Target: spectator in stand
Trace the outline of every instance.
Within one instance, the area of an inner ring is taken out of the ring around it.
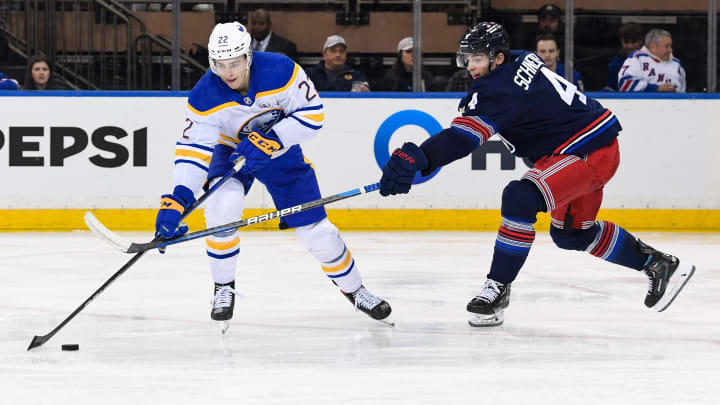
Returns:
[[[0,90],[17,90],[19,89],[19,85],[17,81],[13,79],[8,77],[2,73],[0,73]]]
[[[645,35],[644,45],[640,50],[632,52],[625,61],[618,74],[618,87],[620,92],[685,92],[686,86],[686,74],[683,66],[679,59],[673,57],[672,50],[672,37],[669,32],[661,29],[652,29]]]
[[[413,92],[413,37],[406,37],[399,41],[397,48],[397,57],[392,67],[384,76],[383,80],[384,84],[383,89],[387,91],[402,92]],[[428,91],[433,79],[429,72],[423,68],[421,75],[421,87],[420,91],[424,92]]]
[[[24,84],[24,90],[65,90],[66,88],[63,84],[57,81],[53,78],[51,66],[49,60],[44,56],[39,55],[30,58],[26,72]]]
[[[535,51],[543,60],[549,69],[556,73],[563,78],[565,77],[565,71],[564,64],[559,62],[560,54],[559,48],[556,40],[552,34],[547,33],[541,34],[536,38]],[[580,73],[576,71],[573,71],[573,83],[580,91],[584,91],[584,87]]]
[[[471,83],[473,79],[468,70],[467,69],[463,69],[456,72],[450,77],[449,81],[445,90],[447,92],[462,92],[466,93],[469,89]]]
[[[538,12],[538,32],[541,33],[557,34],[562,32],[560,19],[563,12],[559,7],[553,4],[546,4],[541,7]]]
[[[532,28],[526,28],[517,40],[515,45],[513,45],[515,49],[534,49],[536,42],[537,36],[541,34],[552,34],[557,38],[563,38],[563,27],[561,19],[563,12],[559,7],[553,4],[545,4],[537,11],[537,25]]]
[[[319,62],[316,66],[307,69],[307,74],[314,84],[317,91],[341,91],[366,92],[371,91],[364,72],[352,68],[346,64],[347,58],[347,44],[344,38],[338,35],[331,35],[326,40],[323,46],[323,61]]]
[[[250,14],[250,22],[248,28],[252,37],[252,50],[257,51],[279,53],[288,56],[296,62],[298,61],[297,48],[296,44],[272,32],[272,24],[270,14],[267,10],[260,8]]]
[[[627,22],[629,23],[622,24],[619,30],[620,37],[622,48],[609,64],[607,82],[606,90],[618,91],[618,74],[627,57],[633,52],[641,48],[642,44],[642,31],[640,25],[633,22]]]

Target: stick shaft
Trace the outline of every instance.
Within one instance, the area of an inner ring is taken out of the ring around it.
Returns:
[[[34,336],[27,350],[29,350],[42,345],[48,341],[109,286],[114,281],[125,272],[143,256],[146,251],[141,251],[136,253],[133,257],[107,280],[98,289],[57,326],[46,335]],[[237,172],[241,168],[244,163],[244,159],[240,159],[236,164],[226,175],[185,210],[181,216],[181,220],[185,218],[198,207],[223,184]],[[156,236],[153,242],[161,241],[161,236]]]
[[[375,183],[334,195],[322,198],[277,211],[214,227],[182,235],[174,238],[162,240],[156,240],[146,243],[132,243],[127,253],[135,253],[176,244],[200,238],[220,232],[236,229],[302,212],[338,201],[362,194],[371,192],[379,189],[379,183]]]

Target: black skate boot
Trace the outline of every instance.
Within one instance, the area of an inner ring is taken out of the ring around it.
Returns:
[[[351,293],[342,292],[345,296],[355,307],[356,311],[359,310],[363,312],[374,319],[390,325],[393,323],[385,320],[390,314],[392,310],[388,302],[385,301],[369,292],[362,284],[359,289]]]
[[[233,316],[233,312],[236,292],[234,288],[236,282],[232,281],[231,282],[224,284],[215,283],[214,290],[214,297],[211,302],[212,304],[211,319],[217,321],[229,321]]]
[[[695,266],[683,263],[681,264],[677,257],[658,251],[638,240],[638,246],[641,252],[650,255],[647,263],[642,269],[648,277],[648,290],[644,303],[649,308],[661,312],[669,306],[692,276],[695,270]]]
[[[503,284],[491,279],[487,279],[480,294],[472,299],[467,305],[467,311],[474,314],[469,321],[469,324],[474,327],[500,326],[504,321],[504,310],[509,304],[509,299],[511,288],[510,284]]]

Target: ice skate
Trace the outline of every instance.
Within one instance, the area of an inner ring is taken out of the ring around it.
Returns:
[[[369,292],[362,284],[359,289],[351,293],[343,292],[345,296],[355,307],[356,311],[361,311],[374,319],[391,326],[395,324],[387,319],[391,312],[391,307],[387,302]]]
[[[231,282],[224,284],[215,283],[214,290],[214,297],[211,301],[212,306],[211,313],[211,319],[222,322],[221,327],[221,331],[223,334],[229,329],[229,320],[232,319],[233,315],[235,296],[237,292],[234,288],[235,283],[232,280]]]
[[[503,324],[504,320],[504,310],[509,304],[509,299],[511,288],[510,284],[504,285],[491,279],[487,279],[480,294],[472,299],[467,305],[467,311],[474,313],[468,323],[474,327],[484,327],[499,326]]]
[[[674,300],[695,272],[695,266],[689,264],[681,263],[677,257],[660,252],[638,240],[638,244],[641,251],[650,255],[648,263],[642,269],[648,277],[648,289],[644,304],[649,308],[661,312],[665,310]]]

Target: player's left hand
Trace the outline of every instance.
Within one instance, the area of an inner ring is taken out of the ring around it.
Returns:
[[[386,164],[383,169],[383,174],[380,183],[380,194],[383,196],[408,193],[411,187],[416,172],[423,170],[430,164],[424,152],[418,146],[410,142],[406,142],[402,147],[395,150]]]
[[[266,133],[254,127],[253,131],[244,139],[240,142],[235,151],[230,156],[230,161],[234,163],[240,156],[245,156],[245,165],[240,169],[240,174],[252,174],[262,169],[269,163],[273,153],[281,150],[284,146],[278,136],[272,129]]]

